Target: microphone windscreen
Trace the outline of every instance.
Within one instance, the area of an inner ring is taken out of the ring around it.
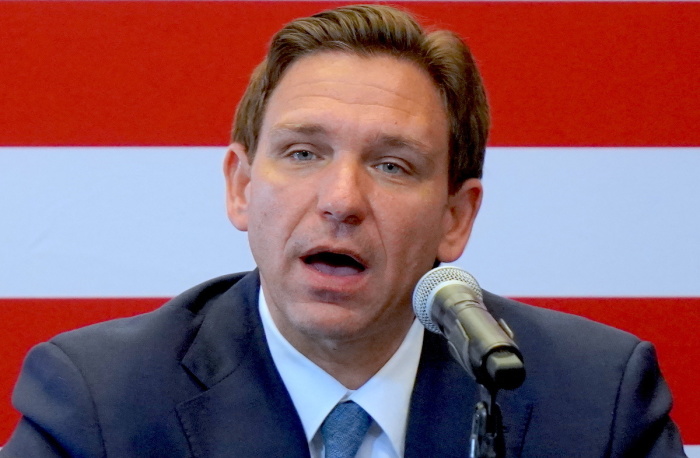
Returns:
[[[475,278],[467,272],[457,267],[451,266],[441,266],[427,272],[417,283],[414,289],[412,302],[415,315],[425,328],[434,333],[441,334],[440,328],[433,320],[431,316],[432,300],[436,292],[445,284],[461,283],[470,290],[477,296],[479,301],[483,300],[481,288]]]

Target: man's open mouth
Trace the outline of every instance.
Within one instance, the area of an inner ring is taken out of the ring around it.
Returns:
[[[304,263],[311,266],[320,272],[325,274],[343,276],[354,275],[362,272],[367,268],[364,264],[351,255],[324,251],[303,257],[302,259]]]

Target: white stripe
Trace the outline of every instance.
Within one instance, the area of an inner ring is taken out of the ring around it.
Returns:
[[[0,228],[0,296],[10,297],[170,296],[200,281],[223,273],[253,268],[245,235],[233,229],[226,218],[221,164],[224,148],[2,148],[0,153],[0,212],[4,221]]]
[[[698,173],[700,169],[700,148],[493,148],[487,152],[484,180],[485,198],[470,245],[458,263],[474,274],[484,287],[506,295],[525,296],[699,296],[700,291],[700,222]]]
[[[224,188],[221,165],[225,148],[0,148],[0,293],[0,297],[171,296],[200,281],[221,274],[253,268],[245,235],[236,231],[225,217]],[[457,264],[473,273],[483,287],[502,294],[517,296],[700,296],[700,213],[697,209],[700,197],[697,175],[700,170],[700,148],[490,148],[485,169],[485,199],[469,247]]]

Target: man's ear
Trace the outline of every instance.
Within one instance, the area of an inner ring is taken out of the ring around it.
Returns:
[[[224,162],[223,167],[226,183],[226,206],[229,219],[236,228],[242,231],[248,231],[248,218],[249,188],[251,175],[250,164],[247,156],[245,147],[239,143],[233,143],[228,148]]]
[[[483,188],[480,179],[473,178],[465,181],[455,193],[448,196],[448,202],[443,221],[443,237],[438,249],[438,260],[442,262],[452,262],[461,256],[469,239],[476,216],[480,207],[483,193]]]

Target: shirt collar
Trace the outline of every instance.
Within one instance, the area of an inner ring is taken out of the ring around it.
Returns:
[[[306,436],[307,442],[311,442],[324,419],[337,403],[347,400],[353,400],[368,412],[388,437],[398,457],[403,455],[407,423],[410,401],[423,342],[423,326],[415,319],[401,345],[390,359],[373,377],[357,390],[349,390],[293,347],[280,333],[271,316],[261,287],[259,297],[259,307],[267,342],[274,362],[289,393],[301,420]]]

